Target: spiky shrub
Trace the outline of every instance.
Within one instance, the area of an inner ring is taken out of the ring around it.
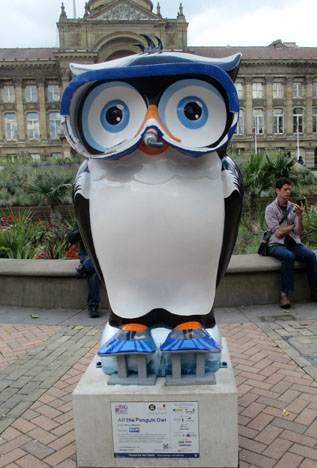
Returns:
[[[68,220],[61,220],[53,224],[46,221],[33,219],[33,213],[31,210],[21,213],[15,216],[0,216],[0,257],[5,258],[27,259],[40,258],[52,259],[65,258],[78,258],[76,247],[72,247],[70,255],[68,236],[74,223],[74,219]]]
[[[31,183],[27,184],[27,191],[32,194],[34,194],[40,198],[46,204],[50,206],[51,210],[50,218],[52,222],[59,217],[56,208],[59,205],[63,204],[66,197],[68,197],[71,189],[71,185],[72,177],[67,176],[63,176],[51,175],[47,173],[38,177],[36,181]]]

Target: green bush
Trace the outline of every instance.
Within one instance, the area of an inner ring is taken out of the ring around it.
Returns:
[[[69,248],[68,236],[74,224],[74,219],[70,220],[59,220],[53,224],[42,220],[34,220],[33,212],[30,210],[16,216],[0,216],[0,257],[5,258],[27,259],[42,258],[50,259],[69,258],[78,258],[76,246]]]
[[[0,181],[0,207],[21,206],[51,205],[52,196],[56,197],[57,191],[64,196],[60,196],[58,201],[62,204],[71,204],[71,182],[74,177],[83,158],[79,154],[72,159],[66,158],[35,160],[31,160],[26,157],[22,157],[16,158],[13,162],[10,158],[1,160]],[[44,181],[51,185],[50,189],[51,195],[47,197],[42,194],[38,185]],[[36,185],[38,186],[33,193],[29,188]],[[65,190],[61,188],[63,184],[66,184]],[[54,195],[54,182],[56,188]]]

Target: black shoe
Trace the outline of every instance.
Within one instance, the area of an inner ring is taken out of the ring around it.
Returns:
[[[98,310],[98,305],[90,305],[88,309],[89,312],[89,316],[92,318],[96,318],[100,316],[100,314]]]
[[[280,303],[280,307],[284,309],[288,309],[291,308],[291,303],[289,299],[288,294],[285,294],[281,296]]]
[[[311,299],[313,302],[317,302],[317,290],[312,290],[311,295]]]

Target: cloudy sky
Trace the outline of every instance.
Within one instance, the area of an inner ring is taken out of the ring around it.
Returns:
[[[233,46],[260,45],[267,45],[277,39],[281,39],[285,42],[295,42],[300,46],[317,46],[316,22],[317,14],[317,0],[193,0],[182,0],[186,20],[190,23],[188,33],[189,45],[229,45]],[[0,48],[15,47],[53,47],[58,46],[58,37],[56,25],[60,14],[61,0],[0,0]],[[160,0],[161,12],[163,17],[175,18],[179,8],[180,0]],[[67,16],[72,19],[74,11],[73,6],[74,0],[64,0]],[[77,18],[83,16],[85,0],[75,0]],[[157,0],[152,0],[156,11]]]

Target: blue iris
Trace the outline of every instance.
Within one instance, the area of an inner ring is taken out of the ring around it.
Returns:
[[[203,101],[199,98],[194,96],[187,96],[180,101],[177,107],[177,115],[179,120],[186,128],[193,129],[197,129],[201,128],[205,124],[208,119],[208,111],[207,107]]]
[[[117,133],[125,129],[128,124],[130,119],[130,115],[129,110],[127,106],[123,101],[119,100],[112,100],[106,104],[103,108],[101,112],[100,119],[102,125],[104,129],[112,133]]]

